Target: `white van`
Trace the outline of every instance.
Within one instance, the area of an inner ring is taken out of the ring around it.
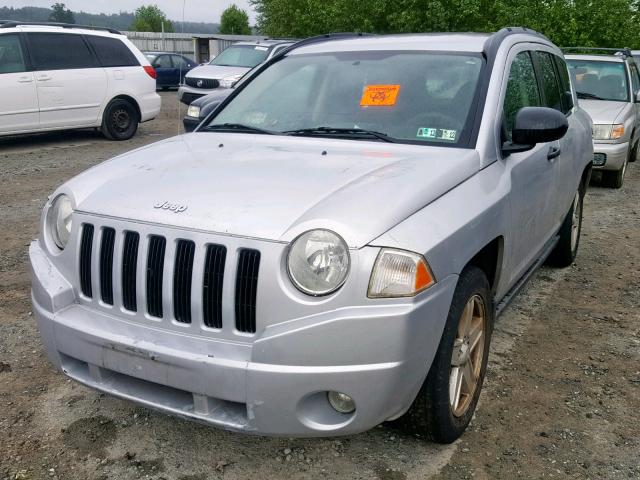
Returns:
[[[0,22],[0,136],[56,130],[83,128],[99,128],[108,139],[125,141],[135,135],[139,123],[154,119],[161,109],[161,98],[156,92],[156,72],[145,57],[126,37],[116,30],[61,24],[45,24],[14,22]]]

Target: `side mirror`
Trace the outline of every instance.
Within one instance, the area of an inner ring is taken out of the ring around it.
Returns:
[[[545,143],[555,141],[561,139],[566,133],[568,129],[568,122],[566,116],[557,110],[545,107],[524,107],[518,111],[516,115],[515,124],[512,133],[512,142],[505,142],[502,151],[506,154],[526,151],[532,149],[537,143]]]

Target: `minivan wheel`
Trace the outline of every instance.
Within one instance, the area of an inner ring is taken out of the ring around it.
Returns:
[[[580,239],[583,215],[584,194],[581,187],[576,193],[570,209],[565,218],[559,232],[559,239],[554,249],[549,256],[548,263],[557,267],[568,267],[573,263],[577,255]]]
[[[140,119],[136,108],[129,101],[122,99],[116,99],[111,101],[105,110],[103,117],[102,127],[102,131],[107,139],[120,141],[127,140],[133,137],[137,130]]]
[[[437,352],[426,379],[415,401],[400,422],[406,428],[439,443],[451,443],[462,435],[472,418],[478,401],[485,376],[494,316],[489,284],[484,272],[475,266],[469,266],[462,272],[455,290],[447,321]]]

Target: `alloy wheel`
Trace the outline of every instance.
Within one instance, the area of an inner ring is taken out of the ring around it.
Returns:
[[[454,341],[449,381],[449,396],[451,412],[457,417],[463,416],[468,410],[472,402],[475,393],[481,381],[480,374],[485,353],[484,349],[487,318],[485,304],[481,296],[475,295],[468,300],[461,316],[456,336]]]

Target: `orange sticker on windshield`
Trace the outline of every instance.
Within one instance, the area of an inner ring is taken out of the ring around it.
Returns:
[[[391,106],[395,105],[400,89],[400,85],[366,85],[360,104],[362,106]]]

